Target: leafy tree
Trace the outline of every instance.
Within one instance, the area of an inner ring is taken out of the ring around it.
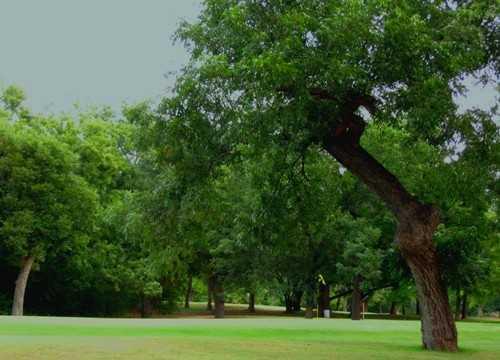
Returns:
[[[498,71],[498,31],[496,17],[497,1],[348,1],[257,1],[207,0],[198,21],[180,28],[179,35],[192,49],[192,61],[177,84],[175,97],[164,103],[172,128],[179,130],[177,141],[197,155],[194,163],[197,176],[206,176],[215,162],[227,159],[238,147],[238,143],[250,143],[262,149],[280,145],[300,149],[315,145],[327,152],[355,175],[383,200],[397,220],[398,247],[414,275],[422,311],[422,335],[424,348],[456,351],[457,335],[439,265],[439,259],[433,236],[441,220],[438,209],[416,196],[388,169],[366,150],[361,141],[369,122],[384,123],[407,130],[410,142],[420,140],[443,149],[449,147],[451,139],[465,139],[468,128],[477,129],[474,140],[485,153],[490,151],[496,129],[489,117],[471,113],[460,115],[453,101],[453,93],[461,92],[460,79],[489,67]],[[370,117],[359,112],[366,109]]]
[[[354,220],[347,218],[339,221],[340,232],[344,234],[344,244],[342,254],[337,266],[340,277],[344,278],[352,287],[351,319],[356,320],[360,320],[363,289],[363,285],[367,285],[377,280],[381,277],[381,264],[382,258],[380,250],[376,248],[376,244],[380,236],[380,230],[371,226],[361,219]]]
[[[65,143],[56,137],[38,130],[21,121],[13,124],[0,119],[0,202],[2,210],[0,212],[0,232],[1,246],[6,252],[10,261],[18,265],[20,269],[16,282],[12,311],[12,315],[22,315],[25,291],[31,269],[35,265],[43,261],[47,253],[70,249],[88,241],[88,235],[93,225],[97,199],[94,189],[77,173],[78,165],[78,158]]]

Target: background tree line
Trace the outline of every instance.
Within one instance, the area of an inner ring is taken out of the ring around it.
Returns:
[[[168,313],[193,301],[207,302],[207,308],[220,317],[224,316],[223,302],[249,303],[248,311],[255,312],[255,303],[284,306],[287,313],[305,312],[311,318],[313,309],[349,311],[353,319],[359,319],[362,310],[397,315],[418,315],[419,306],[411,276],[393,242],[395,223],[389,212],[361,183],[319,149],[276,148],[264,152],[243,143],[229,162],[211,163],[206,149],[192,148],[203,143],[185,142],[186,131],[173,122],[166,127],[159,119],[164,103],[156,110],[145,103],[125,108],[123,119],[117,119],[106,109],[86,111],[73,117],[33,115],[23,105],[24,96],[20,88],[8,87],[2,95],[1,130],[2,273],[1,296],[3,312],[21,314],[24,306],[30,314],[73,315],[119,315]],[[471,312],[478,313],[498,311],[498,273],[496,269],[499,253],[495,196],[490,196],[492,181],[485,172],[478,176],[476,160],[447,161],[446,155],[423,143],[409,146],[406,133],[375,125],[367,135],[365,143],[396,170],[415,191],[432,181],[432,200],[446,210],[446,222],[437,233],[439,250],[445,260],[448,288],[459,319]],[[415,172],[414,163],[424,164]]]

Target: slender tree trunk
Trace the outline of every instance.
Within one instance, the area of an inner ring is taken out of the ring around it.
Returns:
[[[366,123],[355,113],[362,104],[371,112],[373,108],[373,101],[364,97],[351,97],[342,106],[340,125],[336,125],[324,139],[324,147],[328,152],[355,175],[385,202],[398,221],[396,236],[396,242],[414,277],[421,307],[422,339],[424,348],[434,350],[457,351],[457,333],[451,309],[449,305],[448,296],[441,274],[437,252],[433,240],[433,236],[440,222],[439,211],[434,207],[420,202],[405,189],[398,179],[359,145]]]
[[[193,279],[191,273],[188,278],[188,285],[185,296],[185,300],[184,307],[185,309],[189,309],[190,305],[190,301],[192,294],[192,283]]]
[[[324,317],[324,311],[326,310],[330,310],[330,286],[328,285],[320,284],[319,288],[318,303],[319,312],[319,316]]]
[[[467,318],[468,314],[468,301],[467,294],[465,291],[463,292],[462,301],[461,316],[461,320],[463,320]]]
[[[255,294],[254,292],[250,292],[249,295],[248,307],[248,311],[251,313],[255,313],[256,312],[255,307]]]
[[[418,299],[416,301],[416,315],[420,315],[420,305]]]
[[[286,308],[285,312],[288,314],[294,313],[293,312],[293,308],[292,299],[290,295],[290,294],[286,293],[284,297],[285,303],[285,308]]]
[[[144,318],[153,316],[152,315],[153,311],[151,299],[147,297],[143,296],[142,307],[141,316]]]
[[[361,295],[362,297],[360,286],[361,279],[359,275],[357,275],[354,280],[353,286],[353,290],[351,300],[351,319],[354,320],[361,320]]]
[[[224,288],[222,283],[219,278],[215,278],[214,281],[213,293],[215,309],[214,311],[214,315],[216,319],[220,319],[224,318],[225,314],[225,301]]]
[[[397,314],[397,307],[396,302],[392,301],[394,302],[391,302],[390,310],[389,312],[391,317],[395,317]]]
[[[337,300],[336,307],[336,311],[339,311],[340,308],[340,304],[341,298],[340,296]]]
[[[301,306],[303,294],[303,291],[293,291],[293,297],[292,295],[293,303],[292,308],[294,312],[300,312],[301,310]]]
[[[213,281],[214,283],[213,277],[209,277],[207,281],[207,309],[208,311],[212,311],[213,309],[212,303],[213,293]]]
[[[141,318],[145,318],[146,317],[145,302],[145,297],[143,294],[141,297],[140,310]]]
[[[308,319],[312,319],[314,316],[313,312],[313,308],[312,306],[308,304],[306,307],[305,314],[305,318]]]
[[[15,283],[15,288],[13,301],[12,308],[12,316],[22,316],[24,308],[24,302],[25,292],[28,280],[29,275],[34,262],[34,256],[29,256],[22,259],[21,264],[21,268]]]

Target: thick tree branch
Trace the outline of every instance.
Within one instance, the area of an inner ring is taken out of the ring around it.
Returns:
[[[348,295],[352,293],[353,289],[349,289],[349,290],[344,291],[334,295],[329,298],[331,302],[333,300],[334,300],[338,298],[341,298]]]

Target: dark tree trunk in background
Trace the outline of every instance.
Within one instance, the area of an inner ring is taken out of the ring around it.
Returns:
[[[391,302],[390,310],[389,312],[391,317],[395,317],[397,314],[397,307],[396,302],[392,301],[394,302]]]
[[[153,308],[151,300],[143,295],[142,299],[141,310],[141,317],[144,318],[150,317],[152,316]]]
[[[190,273],[188,280],[188,284],[185,296],[185,300],[184,307],[185,309],[189,309],[190,305],[190,301],[192,294],[192,284],[193,278],[191,274]]]
[[[462,301],[461,316],[461,320],[463,320],[467,318],[468,314],[468,303],[467,294],[465,291],[463,292]]]
[[[214,280],[213,286],[214,284],[213,288],[214,308],[215,306],[214,314],[215,318],[220,319],[224,318],[225,314],[225,301],[224,288],[222,283],[220,279],[216,278]]]
[[[452,312],[449,305],[447,291],[441,276],[440,266],[433,236],[440,222],[439,211],[434,207],[421,202],[407,191],[396,177],[367,152],[363,149],[360,143],[366,124],[356,113],[360,106],[364,106],[372,114],[375,110],[376,104],[370,96],[360,96],[354,95],[345,98],[339,103],[341,107],[339,123],[334,124],[323,140],[323,146],[330,154],[355,175],[372,191],[382,199],[397,219],[396,242],[414,277],[421,308],[421,325],[423,346],[427,349],[450,351],[457,351],[457,333]],[[319,99],[337,101],[337,97],[320,90],[311,93]]]
[[[340,296],[337,300],[336,307],[336,311],[339,311],[341,298]]]
[[[300,312],[301,310],[301,305],[302,301],[303,291],[293,291],[293,293],[292,300],[293,298],[292,307],[293,312]]]
[[[324,310],[330,310],[330,286],[328,285],[320,284],[319,288],[318,303],[319,312],[319,316],[324,317]]]
[[[214,281],[213,277],[209,277],[207,281],[207,309],[208,311],[212,311],[213,309],[212,303],[213,293],[213,285]]]
[[[291,294],[285,294],[284,298],[285,302],[285,311],[287,314],[291,314],[293,311],[293,306],[292,297],[289,295]]]
[[[29,275],[34,262],[34,256],[29,256],[22,259],[21,264],[21,268],[15,283],[15,288],[12,307],[12,316],[23,316],[24,306],[24,302],[25,292]]]
[[[352,295],[351,300],[351,319],[354,320],[361,320],[361,298],[362,296],[360,286],[361,281],[361,277],[359,275],[354,278]]]
[[[306,305],[305,314],[305,318],[308,319],[312,319],[314,316],[313,311],[313,307],[310,305]]]
[[[252,313],[255,313],[255,294],[254,292],[250,292],[249,295],[248,307],[248,311]]]
[[[420,315],[420,305],[418,299],[416,301],[416,315]]]

